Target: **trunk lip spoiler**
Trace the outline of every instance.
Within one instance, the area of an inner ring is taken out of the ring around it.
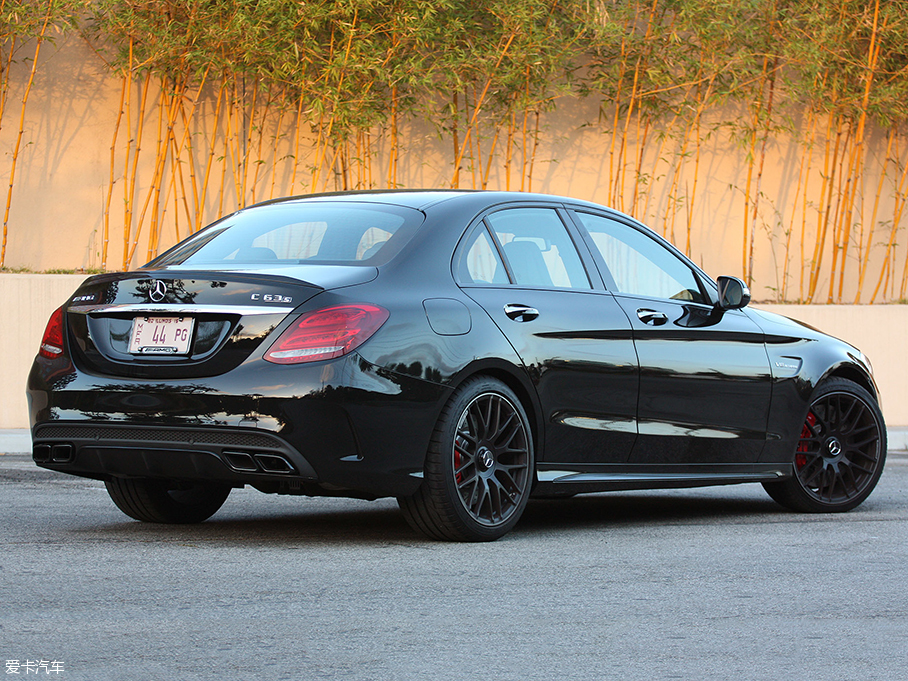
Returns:
[[[202,314],[230,314],[246,316],[255,315],[290,314],[296,307],[275,307],[228,305],[199,305],[167,304],[153,305],[129,303],[131,304],[110,304],[76,305],[67,308],[67,312],[78,314],[127,313],[166,314],[170,315],[177,314],[193,315]]]

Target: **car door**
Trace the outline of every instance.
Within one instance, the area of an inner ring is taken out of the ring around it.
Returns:
[[[605,291],[587,252],[585,266],[566,225],[571,220],[556,207],[522,206],[497,210],[482,217],[462,243],[455,264],[458,282],[466,293],[485,310],[518,353],[535,385],[542,410],[544,445],[538,455],[542,479],[547,468],[589,471],[604,463],[626,463],[636,437],[635,414],[637,405],[638,371],[630,323],[612,295]]]
[[[640,369],[640,390],[637,414],[638,436],[630,462],[646,464],[749,464],[757,461],[765,443],[771,392],[771,373],[762,332],[743,310],[719,310],[714,304],[714,295],[691,265],[660,240],[633,225],[608,216],[579,210],[572,213],[583,228],[608,286],[631,322]]]

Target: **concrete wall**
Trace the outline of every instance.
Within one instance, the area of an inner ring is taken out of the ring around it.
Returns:
[[[25,386],[29,369],[36,354],[48,320],[53,311],[67,300],[85,276],[81,275],[46,275],[0,274],[0,309],[2,313],[0,323],[0,428],[22,428],[28,426]]]
[[[28,424],[24,388],[30,366],[36,353],[48,318],[54,309],[65,301],[85,277],[78,275],[0,274],[0,299],[3,311],[0,335],[0,428],[25,428]],[[861,348],[871,359],[882,396],[883,410],[889,426],[908,426],[908,355],[902,347],[908,332],[908,305],[862,306],[836,306],[760,305],[759,307],[804,321]]]

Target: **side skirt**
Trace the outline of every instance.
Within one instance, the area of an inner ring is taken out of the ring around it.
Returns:
[[[563,466],[548,470],[540,468],[537,472],[537,484],[533,492],[539,495],[555,495],[610,491],[675,488],[687,488],[747,483],[778,481],[792,475],[791,466],[776,464],[748,464],[744,465],[704,466],[601,466],[594,470],[571,470]]]

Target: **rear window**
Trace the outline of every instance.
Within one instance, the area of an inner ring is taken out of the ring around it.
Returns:
[[[241,211],[213,224],[172,248],[145,266],[151,268],[175,265],[212,266],[279,264],[357,264],[376,266],[389,261],[410,238],[422,222],[422,213],[405,207],[370,204],[308,202],[304,203],[264,205]]]

